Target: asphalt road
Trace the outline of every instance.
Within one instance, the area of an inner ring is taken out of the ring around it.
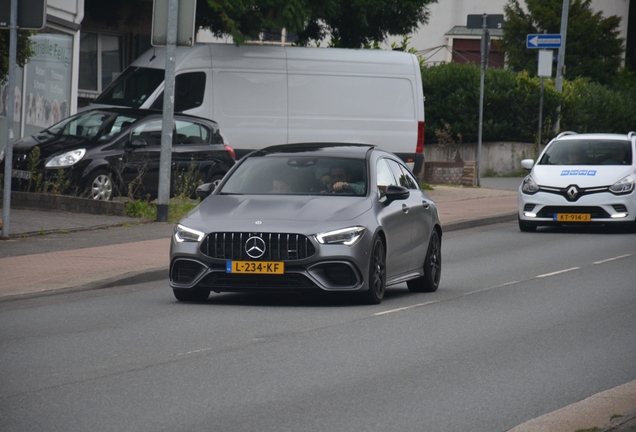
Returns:
[[[412,294],[402,285],[390,289],[380,306],[360,306],[352,298],[325,296],[266,296],[239,294],[212,295],[206,304],[176,303],[166,282],[37,298],[0,304],[0,423],[3,431],[144,430],[287,431],[501,431],[599,392],[636,379],[636,296],[633,289],[636,264],[636,234],[616,234],[599,229],[552,229],[520,234],[515,222],[449,233],[444,237],[442,286],[436,294]]]

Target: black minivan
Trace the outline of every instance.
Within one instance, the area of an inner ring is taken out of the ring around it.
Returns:
[[[102,108],[82,112],[68,118],[35,135],[18,140],[13,144],[12,189],[17,190],[46,192],[55,186],[62,193],[72,192],[97,200],[108,200],[117,195],[140,197],[157,197],[158,191],[162,127],[163,123],[162,112],[155,110],[120,108]],[[175,114],[171,157],[172,161],[171,190],[172,194],[182,192],[183,182],[198,183],[218,182],[235,163],[234,151],[225,141],[216,122],[206,119],[183,114]]]

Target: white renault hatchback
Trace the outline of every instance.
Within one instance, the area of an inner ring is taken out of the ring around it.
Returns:
[[[549,143],[541,154],[537,163],[530,159],[522,160],[521,164],[526,169],[531,170],[520,186],[518,195],[519,211],[519,227],[521,231],[534,231],[541,225],[592,224],[624,224],[632,227],[636,226],[636,194],[635,190],[636,176],[636,131],[626,135],[614,134],[577,134],[573,132],[563,132]]]

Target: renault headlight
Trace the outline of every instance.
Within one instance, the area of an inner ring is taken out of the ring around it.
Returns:
[[[174,236],[175,240],[179,243],[184,242],[199,242],[205,237],[205,233],[185,226],[180,224],[177,224],[174,231]]]
[[[629,194],[634,190],[635,182],[634,176],[629,175],[610,186],[609,190],[613,193],[618,195],[623,194]]]
[[[343,244],[349,246],[354,245],[362,236],[366,228],[360,226],[351,227],[322,233],[320,233],[315,235],[316,240],[321,244]]]
[[[529,175],[524,178],[522,185],[522,192],[526,194],[534,194],[539,191],[539,187],[533,179],[531,175]]]
[[[48,161],[45,165],[46,168],[62,168],[71,166],[75,164],[81,160],[84,156],[86,152],[86,149],[76,149],[62,154],[54,157]]]

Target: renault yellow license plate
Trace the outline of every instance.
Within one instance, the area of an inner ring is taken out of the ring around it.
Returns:
[[[258,274],[284,274],[284,262],[251,261],[226,261],[226,273]]]
[[[569,213],[556,213],[555,216],[555,220],[559,222],[591,222],[591,214]]]

